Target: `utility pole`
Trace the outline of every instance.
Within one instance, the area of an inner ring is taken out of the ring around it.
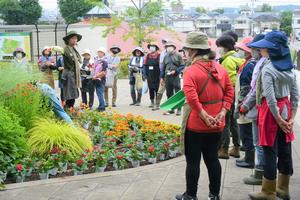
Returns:
[[[255,2],[258,0],[251,0],[251,35],[254,36],[254,19],[253,21],[255,10]]]

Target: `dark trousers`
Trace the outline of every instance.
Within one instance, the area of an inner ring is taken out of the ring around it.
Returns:
[[[63,88],[61,88],[60,91],[60,95],[61,101],[64,101]]]
[[[89,102],[87,102],[87,92],[85,92],[81,90],[82,103],[89,106],[91,108],[93,107],[94,99],[94,91],[90,91],[88,92],[89,96]]]
[[[149,90],[150,100],[154,100],[156,97],[158,92],[158,88],[149,88]]]
[[[68,99],[70,100],[66,100],[66,107],[69,108],[74,107],[75,101],[75,99]]]
[[[228,149],[229,148],[230,140],[230,132],[232,135],[232,139],[234,146],[240,146],[240,139],[238,127],[237,121],[234,117],[234,104],[231,108],[231,110],[227,113],[225,118],[226,122],[224,130],[222,134],[221,145],[222,148]]]
[[[213,195],[218,195],[220,191],[221,177],[221,166],[218,157],[218,144],[221,137],[221,133],[197,133],[187,130],[185,134],[185,153],[187,165],[186,170],[186,193],[191,196],[195,197],[197,194],[198,182],[200,174],[200,167],[201,155],[202,155],[208,171],[209,179],[209,185],[210,193],[215,194]]]
[[[180,80],[179,76],[174,77],[172,76],[167,76],[165,79],[166,91],[168,100],[171,97],[181,89]]]
[[[243,145],[245,149],[245,151],[250,151],[254,150],[253,140],[252,127],[252,122],[245,124],[239,124],[239,127],[240,135]]]
[[[279,129],[277,133],[277,134],[273,147],[271,147],[263,146],[264,156],[265,161],[264,166],[264,177],[270,180],[275,180],[277,176],[277,168],[279,171],[279,173],[286,175],[292,175],[293,173],[292,152],[292,150],[291,143],[286,143],[285,133],[280,129]]]

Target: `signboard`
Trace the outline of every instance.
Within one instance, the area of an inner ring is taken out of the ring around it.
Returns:
[[[31,33],[29,32],[22,32],[18,33],[0,33],[0,60],[8,60],[13,59],[13,51],[17,48],[19,47],[23,49],[26,54],[27,61],[28,60],[32,60],[31,49]]]

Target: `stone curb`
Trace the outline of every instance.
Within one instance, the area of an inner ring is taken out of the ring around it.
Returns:
[[[176,164],[184,161],[184,156],[179,156],[179,157],[166,161],[164,161],[160,163],[142,166],[137,168],[133,168],[122,170],[116,171],[112,171],[101,173],[94,173],[76,176],[68,176],[59,178],[55,178],[46,180],[42,180],[32,181],[21,183],[15,183],[6,185],[6,191],[11,190],[42,185],[56,184],[57,183],[72,182],[90,179],[94,179],[96,178],[113,176],[131,174],[129,173],[134,173],[147,170],[152,170],[158,168]]]

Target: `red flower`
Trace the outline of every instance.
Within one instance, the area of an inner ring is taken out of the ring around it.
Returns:
[[[51,150],[51,152],[49,153],[54,154],[58,154],[60,152],[59,148],[55,147]]]
[[[137,135],[135,131],[131,131],[130,135],[132,136],[130,137],[135,137]]]
[[[133,146],[133,144],[128,144],[127,146],[128,148],[132,148]]]
[[[154,153],[155,149],[153,145],[152,145],[148,147],[148,152],[150,153]]]
[[[115,157],[119,160],[123,159],[125,157],[122,155],[118,155]]]
[[[83,153],[81,156],[81,157],[85,158],[86,156],[87,155]]]
[[[80,167],[81,166],[83,165],[84,161],[81,159],[80,159],[76,161],[76,165]]]
[[[23,169],[23,168],[22,164],[16,164],[16,167],[15,167],[17,171],[22,171]]]
[[[169,143],[164,143],[163,147],[164,145],[164,148],[167,148],[165,149],[169,148]]]
[[[89,149],[84,150],[87,152],[85,153],[91,153],[91,150]]]
[[[94,151],[98,150],[98,146],[94,146],[93,149]]]
[[[177,141],[178,140],[174,139],[173,138],[172,143],[177,143]]]

